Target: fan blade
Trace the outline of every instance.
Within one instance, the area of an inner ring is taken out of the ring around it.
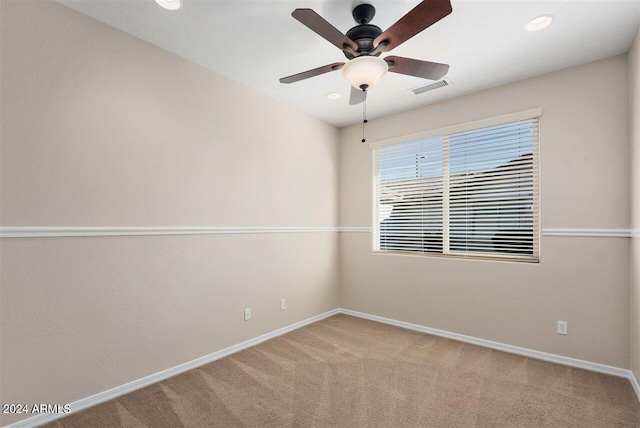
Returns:
[[[449,69],[449,64],[443,64],[395,56],[389,56],[384,59],[389,66],[389,72],[404,74],[432,80],[437,80],[445,76]]]
[[[344,66],[344,62],[337,62],[303,72],[279,79],[280,82],[287,84],[295,82],[319,75],[323,74],[340,69]]]
[[[349,104],[352,105],[356,105],[361,103],[365,101],[366,100],[367,92],[355,88],[355,87],[351,86],[351,91]]]
[[[383,43],[389,43],[382,50],[386,52],[396,47],[453,12],[450,0],[424,0],[376,38],[374,41],[374,48]]]
[[[342,50],[345,44],[357,52],[358,45],[348,37],[333,26],[313,10],[304,8],[305,9],[296,9],[292,12],[292,16],[300,22],[337,47]]]

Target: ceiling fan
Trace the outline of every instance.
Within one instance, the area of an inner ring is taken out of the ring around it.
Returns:
[[[311,9],[297,9],[292,12],[293,17],[341,50],[349,61],[345,62],[337,62],[279,79],[281,83],[288,84],[333,71],[342,69],[343,76],[352,84],[350,105],[358,104],[366,100],[366,93],[387,71],[434,80],[438,80],[447,74],[450,65],[395,56],[379,57],[382,53],[393,49],[448,15],[453,11],[449,0],[424,0],[396,22],[384,32],[378,27],[369,23],[375,15],[375,8],[369,4],[360,4],[353,9],[352,14],[357,24],[344,34]]]

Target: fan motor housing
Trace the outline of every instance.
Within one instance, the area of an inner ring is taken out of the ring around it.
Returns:
[[[383,32],[380,28],[371,24],[361,24],[353,27],[345,34],[358,45],[358,53],[366,54],[374,50],[373,41]],[[350,59],[354,59],[354,56],[345,51],[345,56]],[[382,52],[378,52],[375,56],[379,56]]]
[[[358,25],[350,29],[346,34],[348,37],[358,45],[358,54],[367,55],[374,50],[373,42],[383,31],[378,27],[369,23],[375,15],[375,7],[367,3],[356,6],[351,13],[355,21]],[[344,54],[349,59],[356,58],[353,54],[345,50]],[[374,55],[378,56],[382,53],[379,52]]]

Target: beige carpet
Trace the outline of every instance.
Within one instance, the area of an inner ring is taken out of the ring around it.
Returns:
[[[640,427],[640,406],[628,380],[540,361],[343,315],[337,315],[188,372],[46,425],[52,427],[362,427]]]

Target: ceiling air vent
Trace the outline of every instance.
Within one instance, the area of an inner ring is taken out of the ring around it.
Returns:
[[[430,91],[443,87],[452,85],[452,83],[448,78],[444,78],[444,79],[437,81],[433,83],[415,88],[411,90],[415,95],[417,95]]]

